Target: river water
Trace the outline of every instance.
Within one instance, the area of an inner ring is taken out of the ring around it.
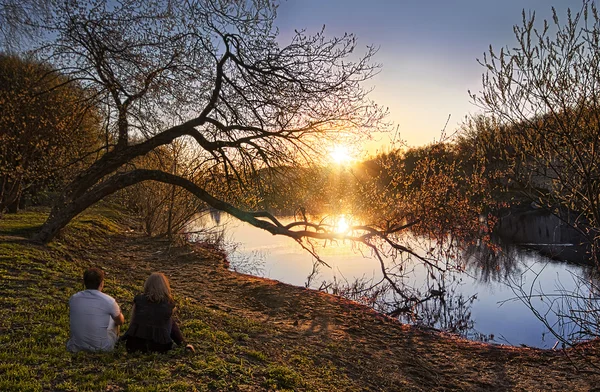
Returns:
[[[506,248],[501,257],[491,257],[488,247],[475,247],[463,253],[463,272],[446,272],[442,283],[417,261],[405,261],[403,278],[398,282],[426,294],[430,288],[444,287],[445,295],[423,303],[411,316],[398,316],[402,321],[454,332],[468,338],[497,344],[518,345],[545,348],[554,348],[558,340],[534,312],[542,316],[549,325],[567,339],[577,332],[579,327],[566,323],[554,313],[573,311],[567,307],[582,307],[581,303],[574,305],[565,303],[565,293],[576,293],[586,300],[590,298],[589,288],[580,286],[580,278],[588,279],[589,272],[586,267],[552,260],[534,251],[515,247]],[[293,240],[282,236],[275,236],[225,215],[203,220],[202,226],[213,225],[223,233],[232,269],[242,272],[304,287],[313,269],[314,257]],[[357,279],[376,282],[382,278],[381,264],[367,251],[350,243],[317,243],[316,251],[329,267],[321,266],[310,281],[309,287],[315,288],[331,282],[350,283]],[[531,297],[531,303],[524,303],[525,293]]]

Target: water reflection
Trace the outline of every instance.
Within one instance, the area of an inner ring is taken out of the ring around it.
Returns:
[[[410,323],[450,331],[471,339],[516,345],[520,344],[550,348],[558,341],[547,330],[562,324],[565,328],[556,328],[566,339],[598,332],[592,323],[598,316],[598,312],[585,311],[598,304],[598,290],[593,293],[589,289],[590,269],[576,265],[554,262],[548,258],[500,240],[493,244],[478,243],[461,250],[449,239],[442,248],[428,240],[408,235],[404,239],[411,248],[424,257],[440,259],[439,264],[431,266],[402,255],[385,255],[383,269],[368,248],[349,242],[313,242],[314,246],[320,257],[327,261],[329,268],[319,264],[292,239],[275,236],[223,215],[220,227],[227,226],[227,241],[238,245],[230,258],[233,269],[301,286],[307,286],[343,296],[372,307],[378,311]],[[587,323],[569,323],[563,316],[577,312],[580,318],[587,318]],[[247,268],[256,256],[262,263],[260,270],[251,271]],[[568,301],[558,302],[549,300],[569,292]],[[342,220],[330,216],[334,225]],[[536,293],[529,296],[530,301],[522,299],[528,293]],[[535,315],[545,315],[545,320],[540,321]],[[589,282],[584,284],[573,277]],[[344,222],[352,218],[344,216]]]
[[[464,259],[468,271],[480,282],[490,283],[498,282],[510,288],[515,296],[498,302],[502,305],[510,301],[519,301],[533,313],[545,330],[542,334],[542,341],[546,338],[553,339],[564,346],[599,336],[598,329],[600,318],[600,303],[598,303],[598,287],[596,278],[591,267],[577,264],[558,261],[554,258],[545,257],[540,254],[540,248],[529,246],[525,249],[496,235],[492,244],[478,244],[465,250]],[[537,232],[543,232],[548,229],[536,229]],[[522,261],[527,257],[527,262]]]
[[[523,265],[519,261],[522,250],[496,236],[491,243],[487,243],[480,241],[466,248],[462,255],[462,259],[465,271],[471,275],[480,282],[484,283],[497,282],[504,282],[513,277],[523,274]]]
[[[544,209],[525,206],[517,209],[509,209],[499,212],[498,225],[493,229],[496,235],[514,244],[519,244],[535,250],[552,259],[583,264],[591,264],[590,251],[587,240],[583,234],[569,223],[576,219],[567,211],[560,217]]]
[[[445,296],[422,304],[417,311],[412,314],[400,317],[400,320],[423,326],[431,327],[457,334],[464,337],[472,340],[487,341],[493,339],[493,335],[489,336],[483,334],[477,331],[475,327],[475,322],[472,316],[472,304],[477,298],[476,294],[467,297],[462,293],[458,292],[447,292]]]

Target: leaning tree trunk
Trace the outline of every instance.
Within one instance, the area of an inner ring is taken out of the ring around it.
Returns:
[[[63,228],[74,218],[76,217],[79,212],[75,212],[74,206],[72,204],[61,208],[53,208],[47,220],[44,224],[41,229],[32,239],[34,242],[47,243],[53,239],[59,232]]]
[[[309,236],[313,238],[330,239],[330,235],[314,232],[295,232],[284,226],[268,213],[264,212],[251,213],[243,211],[232,205],[216,198],[209,194],[203,189],[187,179],[168,173],[155,170],[137,169],[129,172],[116,174],[90,189],[75,200],[64,202],[54,207],[48,219],[33,240],[43,243],[51,241],[70,221],[87,208],[109,195],[119,190],[143,181],[151,180],[182,187],[212,207],[221,211],[226,212],[235,217],[256,227],[267,231],[274,235],[279,234],[298,239],[302,236]],[[267,217],[269,221],[257,219],[259,217]]]
[[[114,189],[112,191],[105,186],[97,186],[74,201],[63,201],[53,207],[48,218],[38,233],[32,239],[34,242],[47,243],[53,239],[65,226],[79,214],[109,194],[110,194],[121,188]]]
[[[113,173],[126,163],[137,157],[145,154],[159,146],[167,144],[179,137],[194,131],[193,126],[200,120],[196,120],[174,127],[142,143],[132,146],[128,146],[113,150],[107,153],[81,174],[66,187],[59,200],[53,208],[49,217],[40,230],[32,239],[37,242],[46,243],[50,241],[75,217],[84,210],[104,197],[118,190],[143,180],[132,180],[135,176],[124,176],[117,174],[98,184],[101,179]],[[124,181],[128,184],[120,183]]]

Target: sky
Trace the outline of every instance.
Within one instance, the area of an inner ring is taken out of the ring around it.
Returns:
[[[457,130],[467,115],[478,113],[479,109],[472,104],[467,90],[477,93],[481,90],[481,79],[484,69],[478,62],[491,44],[495,49],[516,44],[512,26],[520,23],[522,10],[536,12],[536,20],[551,18],[551,8],[555,7],[559,17],[566,17],[567,8],[579,12],[583,0],[339,0],[282,0],[278,10],[277,26],[280,30],[281,44],[288,43],[296,30],[306,29],[307,34],[318,32],[324,25],[326,34],[336,36],[352,32],[358,37],[358,49],[364,50],[369,44],[380,48],[374,60],[383,66],[380,73],[371,81],[374,89],[370,97],[378,104],[389,108],[391,121],[397,126],[399,138],[411,146],[425,145],[441,138],[443,129],[450,115],[446,131],[449,135]],[[379,135],[368,147],[369,153],[384,151],[393,135]]]

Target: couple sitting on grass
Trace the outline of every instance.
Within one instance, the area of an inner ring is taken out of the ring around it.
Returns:
[[[67,344],[67,350],[72,352],[85,351],[111,351],[119,339],[119,326],[124,323],[124,317],[115,299],[101,292],[104,287],[104,271],[97,268],[91,268],[85,271],[83,278],[86,289],[75,294],[69,300],[70,314],[70,338]],[[180,346],[184,344],[184,340],[180,330],[173,316],[175,308],[168,279],[161,273],[151,273],[144,285],[144,292],[134,297],[129,328],[120,340],[126,340],[126,348],[128,352],[166,352],[172,348],[174,343]],[[185,350],[194,351],[193,346],[187,345]]]

